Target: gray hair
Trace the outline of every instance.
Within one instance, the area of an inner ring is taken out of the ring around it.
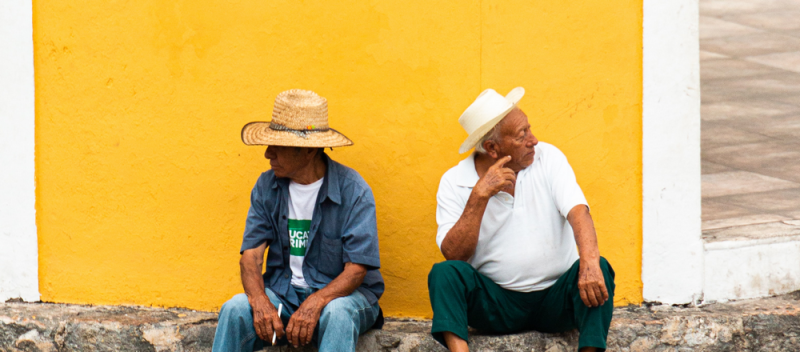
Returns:
[[[476,153],[483,154],[487,154],[487,152],[483,145],[487,141],[492,141],[496,143],[499,143],[501,135],[501,126],[505,120],[505,116],[504,118],[497,122],[497,124],[482,137],[478,142],[474,148]]]

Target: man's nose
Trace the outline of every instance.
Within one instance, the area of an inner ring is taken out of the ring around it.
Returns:
[[[532,134],[531,133],[531,138],[528,144],[529,147],[533,147],[537,145],[539,142],[537,138]]]
[[[266,159],[272,159],[273,157],[273,153],[270,153],[270,147],[268,147],[265,151],[264,155]]]

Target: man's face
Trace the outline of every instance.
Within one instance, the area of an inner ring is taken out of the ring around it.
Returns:
[[[265,158],[269,159],[271,168],[277,177],[282,178],[293,178],[297,172],[307,165],[312,159],[314,154],[312,149],[306,148],[279,146],[270,146],[266,149]]]
[[[500,137],[497,146],[497,152],[491,157],[500,158],[510,154],[512,160],[505,165],[516,173],[529,166],[533,163],[535,152],[534,148],[538,143],[537,138],[532,134],[530,125],[527,116],[520,109],[515,108],[501,121],[500,130]]]

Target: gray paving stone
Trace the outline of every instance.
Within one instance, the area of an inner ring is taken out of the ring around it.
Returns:
[[[779,214],[783,211],[795,211],[800,208],[800,189],[794,188],[755,193],[744,194],[728,196],[725,201],[730,204],[745,208],[756,210],[761,213],[768,213]]]
[[[711,162],[706,160],[701,160],[701,174],[705,175],[706,174],[710,174],[729,171],[735,170],[729,167]]]
[[[800,183],[797,183],[746,171],[730,171],[713,174],[702,175],[702,197],[707,198],[771,191],[794,188],[800,188]]]
[[[739,241],[758,240],[780,238],[785,238],[788,240],[800,241],[800,226],[782,221],[775,221],[771,222],[765,223],[748,224],[741,226],[730,227],[716,230],[703,231],[703,238],[706,243],[728,241]]]
[[[800,30],[800,3],[793,7],[786,7],[779,11],[771,11],[750,13],[738,15],[725,16],[724,20],[750,28],[757,28],[778,31],[783,31]]]
[[[703,149],[701,152],[704,159],[741,170],[758,172],[765,169],[785,167],[786,165],[795,163],[800,157],[800,150],[796,144],[774,140],[766,142],[724,146],[716,148],[711,148]]]
[[[795,95],[800,93],[800,74],[791,72],[784,71],[784,72],[741,78],[726,80],[728,89],[735,89],[742,88],[749,89],[753,96],[773,95],[777,96],[782,95]],[[720,81],[711,81],[715,83]]]
[[[742,226],[767,223],[778,222],[784,220],[793,220],[789,217],[773,214],[759,214],[753,215],[715,220],[706,220],[702,222],[702,229],[704,233],[710,230],[714,230]]]
[[[765,142],[770,140],[770,137],[760,134],[726,122],[718,122],[702,121],[701,148],[706,148],[711,149],[723,146],[747,143]]]
[[[717,200],[706,198],[702,200],[702,217],[703,221],[709,221],[757,215],[760,213],[746,208],[731,204],[722,200]]]
[[[781,116],[788,115],[794,113],[800,113],[800,106],[794,105],[787,102],[781,102],[777,100],[784,97],[768,97],[764,98],[749,98],[732,101],[723,101],[707,103],[704,102],[701,106],[701,117],[703,121],[723,121],[727,123],[731,123],[737,121],[747,121],[751,123],[753,119],[759,119],[764,117]]]
[[[717,18],[708,16],[700,16],[699,31],[699,35],[701,39],[717,38],[722,37],[763,33],[764,31],[756,28]]]
[[[701,50],[700,53],[700,61],[720,59],[729,58],[729,56],[712,52],[708,51]]]
[[[748,123],[741,121],[734,122],[742,129],[776,140],[780,140],[788,142],[800,142],[800,114],[792,114],[790,115],[771,117],[765,117],[758,120]],[[795,147],[800,149],[800,144]],[[792,147],[792,144],[787,145]]]
[[[708,16],[713,16],[736,15],[740,14],[779,10],[788,8],[793,9],[800,7],[800,1],[796,0],[700,0],[700,14]]]
[[[734,57],[742,57],[762,55],[774,53],[796,51],[800,50],[800,38],[777,33],[767,32],[766,33],[738,36],[719,38],[701,39],[700,46],[705,50]]]
[[[746,60],[758,63],[764,65],[793,72],[800,73],[800,51],[793,51],[795,52],[778,53],[749,57],[745,58]],[[800,18],[797,19],[800,23]]]
[[[701,80],[705,82],[709,80],[729,78],[735,78],[752,76],[769,74],[780,73],[782,69],[755,62],[750,62],[739,59],[721,59],[719,60],[713,60],[701,61]]]

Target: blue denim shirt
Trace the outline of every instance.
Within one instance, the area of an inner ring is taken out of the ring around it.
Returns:
[[[384,292],[384,281],[379,271],[380,265],[375,203],[371,188],[356,171],[332,160],[323,152],[323,158],[327,165],[325,177],[319,192],[311,223],[306,254],[303,265],[303,275],[309,286],[320,290],[343,272],[344,263],[350,262],[364,265],[369,269],[359,289],[373,306]],[[271,169],[260,176],[251,194],[251,205],[248,215],[241,250],[253,249],[266,242],[268,249],[264,279],[265,286],[288,300],[292,304],[299,305],[299,301],[290,283],[292,275],[289,263],[289,248],[288,219],[289,178],[276,178]]]

